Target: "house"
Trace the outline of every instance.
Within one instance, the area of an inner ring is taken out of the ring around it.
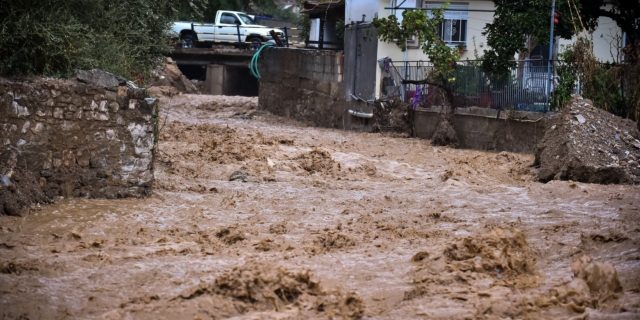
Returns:
[[[483,52],[487,48],[486,39],[482,34],[486,25],[493,20],[494,5],[492,1],[476,0],[469,0],[465,1],[451,1],[449,8],[445,13],[446,24],[442,26],[442,33],[451,47],[458,47],[461,51],[461,60],[472,60],[481,59]],[[408,8],[430,8],[443,6],[444,1],[417,0],[346,0],[345,7],[345,22],[346,26],[371,22],[374,17],[386,17],[390,15],[395,15],[402,20],[402,10],[391,9],[395,7]],[[601,16],[599,23],[599,28],[592,34],[595,54],[600,61],[620,61],[621,33],[614,20]],[[415,62],[429,60],[419,48],[417,41],[408,42],[408,49],[403,53],[396,44],[377,41],[376,60],[388,58],[394,61],[394,65],[402,66],[402,62],[412,62],[406,66],[415,65]],[[375,87],[375,97],[359,97],[363,99],[374,98],[378,99],[384,96],[385,85],[381,82],[385,81],[382,68],[376,68]],[[537,48],[531,53],[539,59],[548,59],[548,47]],[[561,39],[556,42],[557,50],[562,50],[563,46],[572,43],[572,40]],[[345,54],[347,57],[349,48],[345,47]],[[401,72],[408,72],[406,68]]]
[[[300,12],[309,16],[311,23],[308,43],[310,47],[316,47],[320,49],[338,49],[342,48],[342,42],[337,35],[337,27],[340,20],[344,21],[345,13],[345,0],[339,0],[335,1],[326,1],[322,2],[310,1],[303,2],[303,8]]]

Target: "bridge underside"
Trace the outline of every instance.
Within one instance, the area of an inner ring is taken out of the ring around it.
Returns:
[[[250,61],[255,51],[242,50],[224,47],[226,48],[213,48],[209,49],[195,48],[177,48],[169,55],[176,63],[180,69],[187,78],[206,82],[203,89],[205,94],[224,95],[258,96],[258,81],[251,74],[249,68]]]

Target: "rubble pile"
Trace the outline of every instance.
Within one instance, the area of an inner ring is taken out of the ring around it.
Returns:
[[[42,204],[49,203],[49,199],[42,190],[41,184],[44,178],[38,179],[34,173],[18,168],[12,168],[4,166],[0,166],[0,215],[25,216],[31,210],[38,207]]]
[[[562,112],[553,116],[542,140],[538,145],[535,156],[535,164],[541,166],[537,177],[544,182],[551,180],[570,180],[590,183],[613,184],[635,184],[640,183],[640,136],[635,122],[618,117],[606,111],[594,107],[591,101],[574,94],[570,103],[564,108]]]
[[[170,58],[167,58],[166,63],[161,65],[157,70],[154,70],[152,79],[150,79],[150,86],[155,87],[174,87],[178,92],[185,93],[199,93],[198,88],[191,81],[186,78],[178,68],[177,64]]]

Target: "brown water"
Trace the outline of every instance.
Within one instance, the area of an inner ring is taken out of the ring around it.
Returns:
[[[379,319],[569,318],[574,317],[636,319],[640,317],[640,186],[608,186],[556,181],[544,184],[532,181],[532,156],[434,147],[424,140],[316,128],[254,110],[255,99],[181,95],[165,103],[161,116],[168,115],[162,130],[156,166],[156,186],[153,197],[142,200],[65,200],[23,218],[0,216],[0,318],[151,319],[215,319],[233,317],[252,319],[358,318]],[[555,288],[572,280],[571,262],[584,254],[614,265],[624,291],[573,307],[553,297]],[[227,180],[237,170],[247,172],[247,182]]]

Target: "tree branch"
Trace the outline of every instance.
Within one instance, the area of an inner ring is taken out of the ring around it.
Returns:
[[[616,22],[618,25],[619,26],[625,23],[624,22],[624,21],[620,15],[618,14],[613,13],[613,12],[602,9],[598,9],[597,14],[602,17],[607,17]]]

